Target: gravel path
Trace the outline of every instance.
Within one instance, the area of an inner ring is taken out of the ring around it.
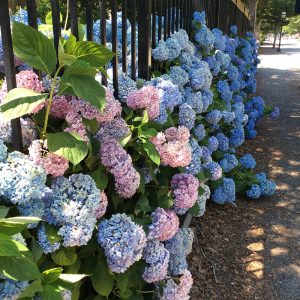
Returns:
[[[233,299],[300,300],[300,294],[300,41],[283,41],[282,51],[279,53],[267,45],[261,48],[261,63],[258,74],[258,92],[269,104],[280,107],[281,113],[280,119],[273,121],[266,119],[259,124],[257,140],[245,143],[244,152],[251,152],[256,158],[258,163],[257,170],[263,170],[269,172],[269,177],[275,181],[278,187],[277,192],[271,199],[262,199],[258,201],[251,201],[244,199],[239,199],[237,208],[229,206],[219,206],[209,203],[206,215],[199,221],[194,220],[193,225],[196,233],[194,250],[190,258],[190,263],[195,280],[195,285],[191,299]]]

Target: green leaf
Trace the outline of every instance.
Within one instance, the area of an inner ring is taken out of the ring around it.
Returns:
[[[0,234],[0,256],[22,256],[22,254],[19,250],[17,246],[13,241],[11,237],[11,236],[1,233]]]
[[[51,245],[62,240],[62,237],[57,233],[58,231],[58,229],[57,229],[52,225],[45,223],[44,226],[47,238],[49,241]]]
[[[194,206],[189,209],[189,214],[190,212],[193,216],[197,217],[199,215],[200,209],[198,204],[197,201],[194,205]]]
[[[104,110],[106,100],[105,91],[101,84],[94,79],[87,75],[64,74],[61,78],[60,85],[60,94],[74,95],[89,102],[91,105],[100,110]]]
[[[147,142],[143,144],[143,147],[148,156],[155,164],[160,165],[160,157],[158,152],[154,145],[148,140],[145,141]]]
[[[32,260],[26,257],[0,257],[0,272],[1,272],[6,276],[14,280],[27,281],[40,278],[41,275],[38,268],[33,262]]]
[[[48,12],[45,18],[45,20],[46,24],[51,25],[53,24],[52,19],[52,11],[51,11],[49,12]],[[63,17],[61,13],[60,14],[60,22],[64,21],[63,20]]]
[[[58,48],[58,52],[59,64],[62,65],[70,66],[71,65],[75,62],[76,58],[74,55],[72,55],[65,53],[64,48],[60,40]]]
[[[3,205],[0,205],[0,218],[4,218],[6,217],[8,212],[10,209],[10,207],[7,207]]]
[[[88,276],[89,275],[81,274],[60,274],[59,278],[64,281],[67,282],[72,283],[76,283],[80,281],[84,278]]]
[[[167,209],[171,208],[172,207],[174,203],[170,192],[167,192],[167,194],[164,190],[162,194],[161,192],[158,199],[159,208],[160,207]]]
[[[84,61],[76,60],[77,61],[73,61],[65,71],[65,74],[68,75],[84,75],[89,76],[93,78],[95,78],[95,77],[98,72],[96,68],[91,66],[90,64]],[[74,56],[73,57],[76,59]]]
[[[55,282],[59,277],[63,270],[63,268],[57,267],[59,268],[54,268],[47,270],[45,270],[42,274],[42,279],[43,283],[49,284]]]
[[[74,264],[77,259],[77,255],[75,249],[73,248],[60,248],[60,249],[51,254],[51,256],[53,260],[57,265],[66,266]]]
[[[47,134],[47,143],[49,151],[57,154],[62,156],[66,159],[70,161],[73,165],[77,165],[79,163],[85,158],[88,153],[88,146],[81,138],[78,134],[71,132],[61,132],[53,134]]]
[[[149,116],[147,110],[144,110],[142,119],[141,124],[142,125],[147,124],[149,121]]]
[[[28,298],[32,299],[35,295],[37,292],[41,292],[43,291],[43,287],[40,279],[34,281],[25,288],[21,293],[18,298],[19,299],[24,298]]]
[[[131,139],[132,137],[132,133],[130,132],[127,136],[123,137],[120,139],[119,138],[119,142],[123,148],[124,147],[125,147]]]
[[[114,53],[102,45],[89,41],[79,41],[81,42],[77,42],[72,52],[78,59],[83,60],[87,62],[92,66],[98,68],[107,64],[115,55]]]
[[[66,53],[68,54],[72,54],[73,52],[73,50],[76,44],[76,37],[73,35],[71,33],[68,39],[65,43],[64,48]]]
[[[26,226],[27,224],[36,223],[40,221],[41,221],[41,219],[34,217],[11,217],[13,218],[8,218],[0,219],[0,232],[2,232],[11,235],[21,232]]]
[[[55,69],[57,62],[56,52],[52,40],[48,39],[44,34],[35,29],[31,27],[18,22],[13,22],[12,34],[13,46],[15,55],[19,58],[24,62],[33,68],[43,71],[50,75]]]
[[[44,285],[43,288],[43,292],[40,293],[43,300],[63,300],[63,298],[59,289],[60,288],[55,287],[51,285]]]
[[[154,128],[149,128],[147,129],[142,131],[143,135],[145,135],[147,137],[153,137],[157,135],[158,133],[158,131]]]
[[[92,276],[91,277],[93,288],[102,296],[109,296],[113,288],[114,282],[114,278],[109,271],[108,268],[105,258],[103,254],[99,253],[97,257],[97,265],[95,265],[94,271]]]
[[[48,94],[44,94],[38,93],[29,89],[23,88],[16,88],[11,90],[5,95],[4,100],[1,104],[1,114],[3,118],[7,121],[20,117],[26,114],[30,113],[40,104],[46,100]]]
[[[91,176],[94,180],[98,189],[103,190],[107,187],[108,181],[108,177],[106,171],[101,168],[100,168],[89,175],[91,175]]]
[[[149,204],[149,199],[145,196],[143,195],[142,194],[136,203],[136,205],[135,212],[138,213],[140,211],[142,211],[144,215],[151,211],[151,208]]]

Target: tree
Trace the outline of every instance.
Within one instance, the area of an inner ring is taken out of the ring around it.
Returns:
[[[289,23],[288,25],[284,26],[283,31],[286,33],[291,35],[299,33],[300,35],[300,15],[296,16],[288,19]]]
[[[294,14],[295,0],[259,0],[258,4],[257,19],[261,25],[261,29],[262,33],[274,33],[274,40],[273,47],[275,47],[276,39],[277,34],[278,34],[283,23],[282,16],[282,12],[286,12],[286,17],[292,17]]]

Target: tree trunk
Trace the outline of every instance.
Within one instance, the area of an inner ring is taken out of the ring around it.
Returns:
[[[275,48],[276,44],[277,34],[277,30],[275,30],[274,33],[274,39],[273,44],[273,48]]]

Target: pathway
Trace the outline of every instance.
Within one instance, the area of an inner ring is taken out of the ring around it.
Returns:
[[[244,151],[254,154],[258,163],[257,169],[267,171],[270,178],[277,182],[278,189],[276,195],[270,199],[264,199],[257,201],[251,201],[244,199],[239,199],[237,208],[226,206],[220,207],[213,204],[208,205],[207,214],[199,221],[194,221],[193,225],[196,232],[195,249],[190,259],[195,282],[191,300],[210,299],[225,299],[300,300],[300,294],[300,41],[283,41],[282,51],[279,53],[267,45],[262,48],[260,57],[261,61],[257,79],[259,84],[258,92],[269,104],[280,107],[281,113],[280,118],[274,121],[263,119],[258,128],[258,138],[252,142],[247,142]]]

